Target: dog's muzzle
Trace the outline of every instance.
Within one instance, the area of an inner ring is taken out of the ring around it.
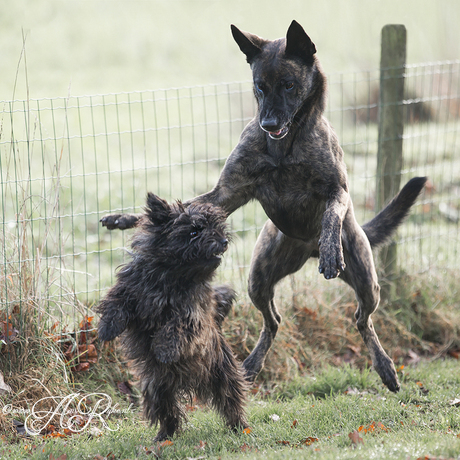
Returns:
[[[289,127],[287,126],[275,132],[268,132],[270,138],[275,140],[279,140],[285,137],[287,134],[289,130]]]
[[[275,140],[279,140],[283,138],[288,134],[291,123],[287,123],[285,126],[280,129],[276,129],[276,124],[274,124],[272,120],[268,119],[270,120],[264,120],[259,123],[260,126],[263,131],[267,132],[270,138]]]
[[[226,251],[228,247],[228,241],[225,237],[217,244],[213,245],[212,251],[210,254],[211,258],[217,259],[221,259],[222,256]]]

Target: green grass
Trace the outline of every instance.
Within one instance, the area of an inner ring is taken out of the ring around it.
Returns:
[[[450,360],[419,363],[418,367],[405,367],[400,374],[403,389],[397,394],[392,394],[383,387],[375,373],[370,370],[360,372],[350,368],[325,367],[312,374],[261,392],[250,399],[247,412],[252,432],[231,434],[214,412],[201,409],[189,413],[189,421],[184,431],[173,439],[171,445],[160,447],[152,443],[155,430],[142,421],[136,411],[130,411],[120,419],[110,419],[110,426],[114,431],[103,430],[100,436],[75,435],[64,439],[26,439],[17,444],[0,446],[0,455],[6,459],[46,459],[66,453],[69,459],[90,459],[104,457],[118,459],[151,458],[173,459],[196,458],[285,459],[291,458],[340,459],[415,459],[429,455],[434,457],[457,458],[460,448],[460,415],[457,407],[449,403],[459,396],[460,377],[458,361]],[[358,429],[363,442],[355,446],[348,435]],[[273,415],[280,417],[275,422]]]

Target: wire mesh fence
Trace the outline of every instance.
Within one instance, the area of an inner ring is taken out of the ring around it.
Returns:
[[[113,282],[116,267],[126,259],[130,232],[108,231],[100,225],[99,219],[108,212],[141,212],[147,190],[169,200],[191,198],[212,188],[227,157],[237,142],[243,128],[256,112],[251,81],[234,83],[117,94],[3,102],[0,129],[1,238],[0,287],[2,310],[6,312],[28,305],[37,306],[37,322],[47,324],[57,319],[72,324],[94,304]],[[403,183],[415,175],[427,175],[430,181],[411,216],[398,233],[399,263],[402,270],[414,274],[429,270],[458,270],[460,202],[460,61],[406,66],[406,78]],[[336,130],[345,152],[351,192],[359,222],[363,223],[374,215],[374,197],[376,180],[377,124],[379,75],[377,71],[329,74],[329,101],[326,113]],[[244,299],[248,267],[255,239],[267,216],[257,203],[250,203],[230,216],[235,238],[218,276],[233,283]],[[330,288],[316,273],[317,262],[312,261],[299,274],[287,281],[290,290]]]

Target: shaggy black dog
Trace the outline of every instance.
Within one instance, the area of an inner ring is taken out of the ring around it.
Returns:
[[[221,255],[227,250],[228,236],[225,221],[226,215],[221,209],[208,204],[192,205],[185,209],[180,201],[171,205],[153,194],[148,193],[146,213],[141,219],[132,243],[133,259],[121,268],[117,275],[117,282],[109,291],[98,307],[101,318],[99,324],[99,338],[106,342],[122,334],[122,344],[128,358],[134,360],[141,379],[145,416],[154,424],[161,424],[155,440],[162,440],[173,435],[186,417],[180,399],[195,396],[203,402],[209,402],[221,414],[232,429],[247,427],[244,411],[246,385],[244,375],[221,331],[221,324],[230,309],[236,293],[227,286],[212,287],[209,282],[221,261]]]

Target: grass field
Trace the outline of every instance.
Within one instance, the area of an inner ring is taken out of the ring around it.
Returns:
[[[287,383],[273,384],[252,396],[248,405],[248,416],[251,429],[249,433],[230,434],[219,418],[208,409],[191,405],[188,413],[189,421],[183,432],[167,443],[156,445],[151,442],[156,431],[139,418],[138,410],[124,402],[119,406],[121,414],[110,416],[107,421],[110,431],[103,427],[100,420],[92,422],[92,435],[86,432],[61,438],[55,436],[27,438],[14,445],[0,445],[0,458],[5,459],[118,459],[152,458],[171,459],[199,458],[266,459],[288,459],[313,458],[322,460],[345,459],[392,459],[396,460],[435,459],[457,459],[460,452],[460,430],[459,397],[460,377],[457,360],[438,360],[400,369],[402,388],[398,394],[392,394],[383,387],[375,373],[369,370],[358,371],[347,367],[326,367]]]

